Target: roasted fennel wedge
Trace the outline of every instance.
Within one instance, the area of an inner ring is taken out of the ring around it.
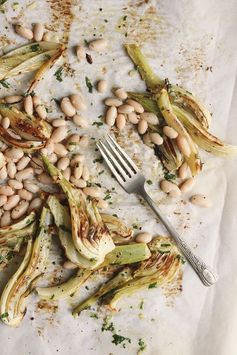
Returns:
[[[150,288],[162,285],[162,284],[170,282],[178,272],[182,263],[182,257],[175,246],[171,243],[169,239],[165,237],[155,237],[148,245],[152,255],[146,260],[139,263],[127,266],[111,279],[100,287],[96,292],[76,307],[73,312],[74,317],[82,311],[93,305],[96,301],[101,301],[111,309],[115,309],[119,300],[123,297],[131,294],[142,288]]]
[[[9,280],[3,291],[0,302],[0,312],[2,321],[6,324],[13,327],[18,327],[26,312],[26,299],[32,290],[33,284],[37,279],[37,278],[43,274],[46,268],[51,240],[51,231],[50,226],[52,223],[52,216],[49,210],[44,207],[41,214],[39,227],[35,239],[29,238],[25,255],[25,256],[19,268],[13,276]]]
[[[88,268],[93,269],[102,263],[105,257],[115,246],[108,229],[103,221],[99,212],[96,206],[92,201],[88,201],[83,192],[73,187],[73,185],[65,179],[60,171],[50,162],[46,156],[42,156],[45,167],[55,182],[59,184],[67,197],[70,210],[72,240],[80,260],[78,257],[78,262],[81,268]]]

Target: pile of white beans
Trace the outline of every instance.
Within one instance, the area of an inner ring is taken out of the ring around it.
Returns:
[[[35,23],[32,29],[26,27],[20,24],[18,24],[14,25],[15,31],[17,34],[24,38],[29,40],[33,40],[38,42],[41,41],[45,41],[49,42],[50,41],[54,42],[58,42],[58,38],[56,34],[55,36],[55,33],[48,32],[46,31],[45,33],[44,25],[40,23]]]

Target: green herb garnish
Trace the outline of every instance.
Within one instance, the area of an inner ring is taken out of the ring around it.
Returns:
[[[164,178],[169,181],[172,181],[176,179],[176,175],[168,172],[165,172],[164,174]]]
[[[149,284],[148,288],[151,289],[152,288],[156,288],[157,286],[157,282],[153,282],[155,283]]]
[[[115,343],[113,344],[118,345],[124,342],[124,341],[128,341],[126,342],[131,343],[131,339],[117,334],[113,334],[113,339],[112,343]],[[127,347],[125,346],[127,345],[123,344],[123,348]]]
[[[146,181],[148,185],[152,185],[150,184],[154,183],[150,180],[148,180]]]
[[[32,52],[36,52],[40,50],[40,48],[39,44],[34,44],[30,46],[30,47],[32,51]]]
[[[88,87],[88,92],[91,93],[93,92],[93,86],[89,78],[87,77],[85,77],[86,86]]]
[[[145,350],[146,349],[146,345],[144,341],[140,338],[138,342],[139,347],[139,351],[141,352]]]
[[[54,74],[54,75],[59,82],[62,82],[63,80],[62,75],[63,71],[63,67],[59,67],[61,68],[58,68]]]
[[[6,88],[10,88],[10,84],[4,79],[0,80],[0,85],[1,85]]]

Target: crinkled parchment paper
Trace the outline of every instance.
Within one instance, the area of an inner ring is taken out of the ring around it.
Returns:
[[[58,305],[41,303],[34,295],[30,299],[28,310],[20,328],[14,330],[0,324],[0,354],[8,355],[94,354],[98,355],[119,354],[137,354],[140,337],[147,345],[145,354],[160,355],[236,355],[237,309],[236,299],[237,283],[236,232],[237,223],[236,214],[237,192],[236,183],[237,163],[236,159],[225,161],[203,153],[204,168],[197,180],[194,192],[208,194],[213,201],[213,207],[207,210],[190,205],[187,196],[182,200],[167,200],[158,189],[158,182],[162,175],[162,169],[152,150],[143,145],[135,131],[127,129],[119,135],[119,140],[139,165],[146,176],[154,182],[146,187],[182,235],[203,259],[216,268],[220,276],[218,283],[214,287],[204,288],[189,266],[185,265],[183,273],[169,288],[147,290],[120,301],[121,310],[111,318],[117,333],[131,339],[131,343],[125,342],[126,348],[112,343],[112,332],[100,332],[105,311],[98,312],[99,320],[91,317],[93,311],[85,311],[79,318],[73,319],[70,312],[72,306],[92,290],[92,286],[76,295],[68,302],[62,302]],[[20,21],[27,25],[39,21],[45,23],[47,28],[58,33],[60,39],[69,45],[68,55],[65,59],[64,81],[60,84],[53,76],[54,68],[36,90],[52,111],[51,116],[58,117],[56,105],[50,100],[81,90],[88,100],[89,108],[85,115],[91,123],[98,120],[104,109],[101,103],[104,96],[96,93],[89,94],[85,82],[85,75],[94,83],[101,78],[107,78],[111,87],[122,86],[131,90],[143,90],[144,85],[122,48],[124,42],[135,41],[141,45],[157,73],[188,88],[203,100],[213,113],[212,132],[236,145],[237,125],[236,121],[237,107],[236,71],[237,59],[236,34],[237,30],[237,12],[236,1],[206,0],[193,1],[181,0],[134,1],[110,0],[72,1],[68,0],[16,1],[9,0],[4,6],[5,13],[0,13],[1,46],[4,50],[24,43],[23,39],[13,33],[11,24]],[[111,212],[123,217],[126,221],[154,234],[166,233],[146,206],[140,204],[137,197],[126,194],[111,177],[104,164],[92,162],[99,157],[95,149],[95,140],[91,139],[90,147],[85,152],[94,180],[101,183],[104,188],[110,190],[115,186],[115,192],[111,194]],[[103,55],[92,53],[93,64],[78,63],[73,51],[74,45],[101,35],[109,40],[108,52]],[[23,92],[27,86],[25,77],[10,80],[12,88],[8,90],[9,94]],[[97,139],[106,131],[107,127],[90,126],[89,136]],[[7,268],[1,277],[1,290],[12,271]],[[60,260],[60,249],[54,246],[51,261]],[[55,270],[54,281],[60,278],[60,270]],[[138,307],[144,298],[144,311]],[[6,94],[5,89],[0,88],[0,96]]]

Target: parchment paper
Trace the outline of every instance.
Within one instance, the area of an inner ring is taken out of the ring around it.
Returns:
[[[137,354],[139,338],[147,344],[144,354],[157,355],[236,355],[237,308],[236,301],[237,282],[236,233],[237,228],[236,209],[237,196],[236,179],[237,168],[236,159],[228,160],[218,159],[202,152],[204,167],[193,192],[206,194],[213,200],[213,207],[208,210],[195,207],[187,203],[190,194],[181,199],[166,200],[158,188],[158,183],[163,174],[161,167],[152,150],[144,146],[135,131],[129,137],[126,129],[119,137],[120,142],[140,165],[143,173],[154,182],[147,189],[167,214],[178,230],[201,257],[219,272],[219,282],[211,288],[205,288],[188,265],[184,265],[183,280],[178,280],[168,289],[155,289],[138,293],[120,302],[121,310],[112,319],[117,333],[131,339],[131,343],[126,342],[126,348],[112,344],[112,333],[100,331],[105,311],[98,312],[99,319],[91,318],[93,311],[86,311],[76,320],[71,315],[71,304],[61,301],[56,313],[54,304],[50,307],[40,304],[36,296],[30,297],[28,311],[19,329],[12,329],[0,324],[0,354],[8,355],[94,354],[98,355],[119,354]],[[110,94],[101,95],[97,93],[89,94],[84,81],[87,75],[93,83],[102,78],[108,80],[110,87],[123,86],[128,90],[144,90],[144,85],[121,46],[125,42],[135,41],[141,44],[153,67],[161,77],[167,77],[172,81],[184,86],[202,99],[213,113],[211,131],[231,143],[237,144],[236,133],[237,94],[236,81],[237,51],[236,43],[237,19],[237,6],[234,0],[223,1],[219,0],[141,1],[110,0],[96,1],[45,0],[41,1],[19,1],[17,6],[10,0],[4,5],[5,13],[0,14],[1,46],[4,50],[26,42],[14,33],[11,24],[20,21],[29,26],[34,22],[41,22],[57,32],[65,44],[69,38],[68,70],[62,83],[55,80],[53,68],[36,91],[52,110],[51,117],[59,115],[52,99],[67,95],[80,89],[87,99],[90,108],[84,114],[92,124],[103,112],[102,99]],[[115,187],[117,191],[112,194],[110,211],[124,218],[128,224],[134,224],[155,235],[165,231],[148,208],[140,204],[138,198],[125,193],[112,178],[104,165],[92,163],[98,154],[95,150],[95,140],[91,139],[90,148],[85,151],[94,180],[101,183],[105,190]],[[91,53],[94,64],[78,63],[73,50],[73,45],[102,36],[109,40],[108,51],[102,55]],[[10,80],[12,88],[8,91],[0,90],[0,95],[24,92],[29,76],[23,76],[19,79]],[[97,139],[106,131],[107,127],[90,126],[89,136]],[[88,290],[84,290],[72,298],[71,302],[75,304],[93,290],[90,285]],[[13,270],[6,269],[2,277],[1,289]],[[51,257],[54,261],[58,253],[55,246]],[[144,298],[144,310],[140,310],[139,305]],[[106,171],[98,176],[101,170]]]

